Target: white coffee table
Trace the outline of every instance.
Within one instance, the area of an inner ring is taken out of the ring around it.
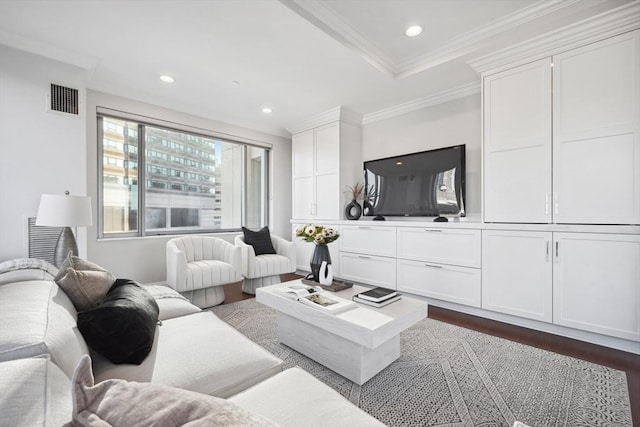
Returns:
[[[292,348],[356,383],[362,385],[394,361],[400,357],[400,333],[427,316],[428,306],[426,302],[403,295],[400,300],[381,308],[376,308],[358,304],[356,308],[334,315],[308,306],[288,298],[275,289],[301,282],[296,280],[256,289],[256,297],[257,301],[278,311],[278,332],[280,342]],[[366,287],[355,286],[349,289],[334,293],[339,297],[350,300],[352,296],[367,289]]]

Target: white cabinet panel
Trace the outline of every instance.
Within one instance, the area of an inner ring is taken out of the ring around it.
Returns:
[[[479,269],[425,263],[417,261],[397,260],[397,290],[406,292],[475,307],[480,307],[481,295],[481,275]]]
[[[336,191],[339,186],[338,173],[330,173],[328,174],[316,175],[316,191],[315,210],[314,214],[316,219],[333,220],[340,219],[340,192]]]
[[[559,142],[554,143],[554,223],[630,224],[640,222],[640,182],[637,178],[638,169],[635,165],[637,157],[640,153],[640,144],[635,144],[632,134],[608,136],[589,139]]]
[[[548,58],[492,75],[484,77],[484,138],[483,142],[484,162],[484,217],[486,222],[533,222],[544,223],[551,222],[551,213],[549,207],[551,192],[551,60]]]
[[[640,33],[635,31],[554,56],[554,121],[554,222],[561,223],[626,224],[640,223]]]
[[[542,232],[490,231],[485,229],[482,234],[482,308],[527,318],[548,322],[552,322],[552,232]]]
[[[293,156],[292,160],[293,166],[293,177],[310,177],[313,175],[314,149],[314,135],[313,130],[309,130],[292,136],[292,150]]]
[[[640,73],[639,44],[640,38],[637,31],[611,38],[560,54],[553,57],[554,67],[553,80],[554,102],[554,142],[593,138],[632,132],[638,120],[638,77]]]
[[[640,235],[614,235],[575,233],[554,233],[554,309],[553,322],[561,325],[631,340],[640,340]]]
[[[342,252],[352,252],[356,253],[374,255],[392,257],[396,257],[396,227],[357,226],[341,226],[341,232],[340,242]]]
[[[307,218],[314,214],[313,183],[313,177],[303,177],[301,178],[293,178],[293,190],[296,195],[293,200],[293,214],[294,218]]]
[[[458,229],[428,228],[415,228],[398,228],[397,235],[397,246],[398,258],[430,262],[479,268],[481,263],[481,234],[480,230]]]
[[[396,289],[396,258],[391,258],[342,252],[340,254],[340,264],[342,267],[340,271],[340,278],[344,279],[353,280],[361,283],[393,289]]]
[[[316,137],[315,160],[315,171],[319,174],[324,174],[332,172],[337,172],[339,163],[338,159],[340,158],[340,128],[339,123],[335,122],[315,129]]]

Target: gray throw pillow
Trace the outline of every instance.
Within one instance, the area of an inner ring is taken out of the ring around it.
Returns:
[[[72,380],[73,406],[73,426],[126,426],[131,427],[154,426],[251,426],[278,426],[275,423],[261,416],[250,412],[233,403],[217,397],[157,384],[132,382],[115,379],[107,380],[95,385],[91,365],[91,358],[85,355],[77,367]]]
[[[75,306],[76,310],[81,311],[87,310],[96,307],[104,298],[116,279],[114,275],[100,266],[73,255],[70,251],[68,256],[60,267],[59,271],[54,280],[63,290]]]

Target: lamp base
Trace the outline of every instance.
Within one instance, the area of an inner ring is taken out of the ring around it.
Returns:
[[[54,254],[54,265],[59,268],[67,257],[70,251],[71,251],[73,255],[78,256],[78,250],[75,238],[73,233],[70,227],[64,227],[57,241]]]

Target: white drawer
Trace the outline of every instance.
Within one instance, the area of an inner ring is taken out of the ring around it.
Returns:
[[[341,252],[340,255],[340,266],[341,264],[340,278],[351,280],[358,282],[392,289],[396,289],[396,258],[391,258]]]
[[[481,268],[481,230],[460,229],[426,228],[410,227],[412,228],[397,228],[397,258],[444,264]]]
[[[345,225],[341,227],[341,236],[339,239],[341,252],[350,252],[389,257],[396,257],[396,232],[395,227],[357,226]]]
[[[473,268],[434,264],[415,261],[397,260],[397,290],[465,305],[476,307],[481,307],[481,270]]]

